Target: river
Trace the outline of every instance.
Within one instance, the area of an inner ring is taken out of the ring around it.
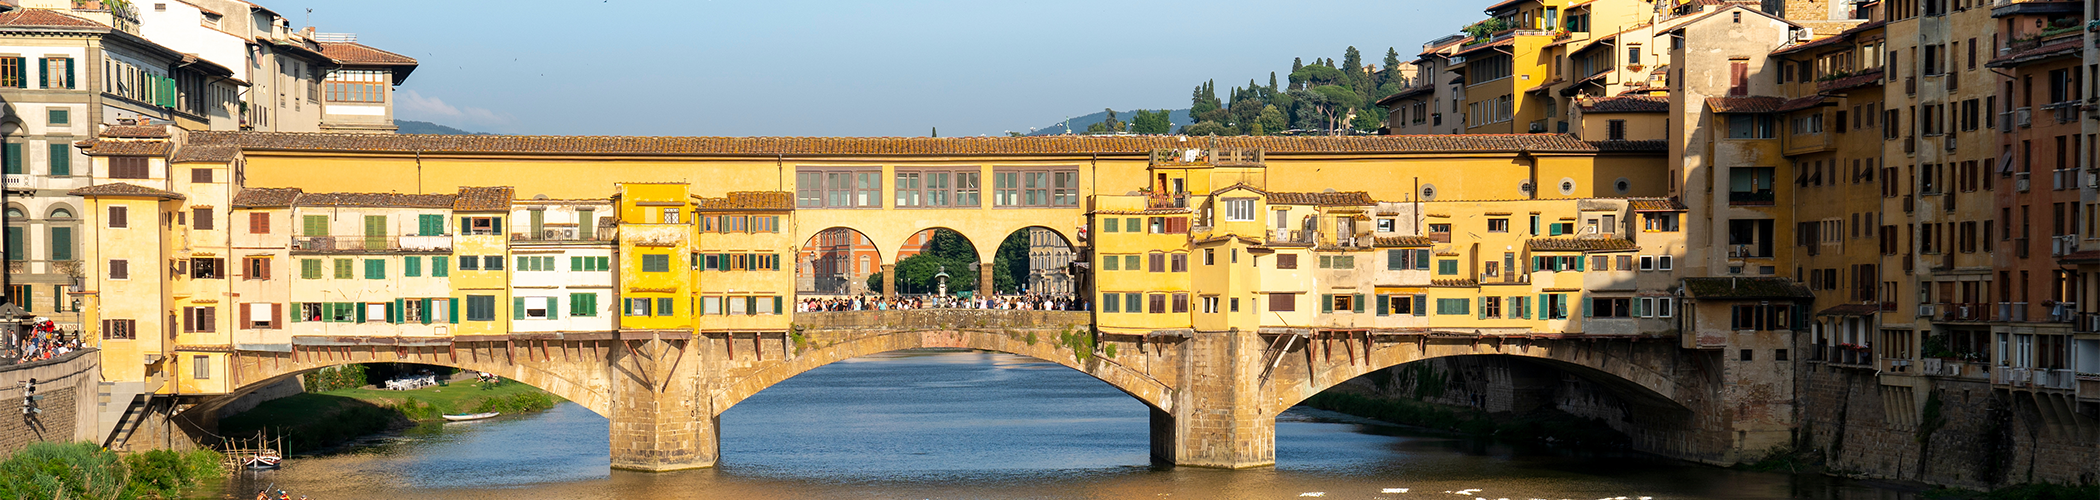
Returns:
[[[848,360],[813,370],[752,396],[722,416],[722,460],[712,469],[650,474],[609,470],[606,420],[570,402],[541,413],[465,423],[433,424],[400,434],[374,438],[325,455],[293,457],[281,471],[242,474],[219,492],[229,498],[250,498],[267,484],[318,500],[390,498],[426,500],[552,498],[597,499],[893,499],[986,498],[1114,499],[1151,498],[1226,499],[1326,498],[1345,499],[1693,499],[1810,498],[1839,500],[1906,499],[1913,495],[1822,477],[1744,472],[1685,464],[1636,454],[1570,450],[1443,435],[1300,407],[1278,417],[1276,467],[1236,471],[1152,466],[1148,458],[1149,413],[1142,403],[1085,374],[1030,358],[986,352],[905,351]]]

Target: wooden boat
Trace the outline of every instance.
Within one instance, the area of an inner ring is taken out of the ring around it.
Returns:
[[[247,468],[257,470],[269,470],[278,469],[281,465],[281,457],[274,454],[263,453],[253,456],[248,459],[245,464]]]
[[[494,417],[500,415],[500,412],[486,412],[484,413],[450,415],[441,415],[446,421],[465,421],[485,419]]]

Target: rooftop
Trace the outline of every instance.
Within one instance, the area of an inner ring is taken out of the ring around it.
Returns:
[[[696,155],[747,156],[799,155],[814,156],[857,155],[1025,155],[1150,154],[1153,150],[1190,146],[1186,136],[1067,136],[927,138],[923,137],[695,137],[606,136],[406,135],[380,134],[246,132],[192,132],[189,145],[234,145],[245,151],[319,151],[393,153],[638,155],[659,156]],[[1207,147],[1263,149],[1268,154],[1372,153],[1591,152],[1666,152],[1662,141],[1586,142],[1568,134],[1487,134],[1477,135],[1361,136],[1256,136],[1216,137]]]
[[[180,200],[185,198],[182,194],[169,191],[123,183],[113,183],[95,185],[72,190],[67,193],[72,196],[95,197],[150,197],[174,200]]]

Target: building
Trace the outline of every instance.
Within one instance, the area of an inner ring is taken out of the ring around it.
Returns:
[[[259,4],[238,0],[182,0],[153,3],[151,9],[139,8],[140,34],[150,40],[234,70],[235,78],[251,86],[239,99],[238,130],[298,132],[394,132],[392,87],[402,84],[419,63],[414,59],[358,43],[355,34],[315,32],[313,26],[295,30],[288,19]],[[212,130],[235,130],[232,125]]]

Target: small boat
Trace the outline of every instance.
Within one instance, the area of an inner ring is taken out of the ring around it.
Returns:
[[[450,415],[441,415],[446,421],[465,421],[485,419],[494,417],[500,415],[500,412],[486,412],[484,413]]]
[[[249,458],[245,464],[247,468],[257,470],[271,470],[278,469],[281,464],[281,457],[273,454],[259,454]]]

